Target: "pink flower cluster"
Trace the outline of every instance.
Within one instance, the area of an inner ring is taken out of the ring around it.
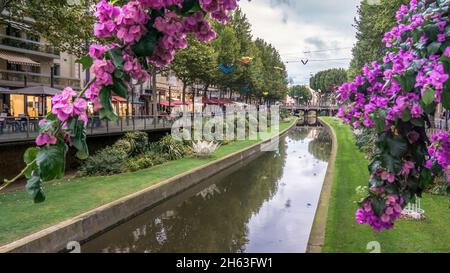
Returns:
[[[211,25],[209,21],[205,19],[202,13],[198,12],[193,15],[185,18],[184,25],[185,31],[189,32],[194,33],[195,36],[197,40],[202,41],[208,43],[214,39],[215,39],[217,35],[215,31],[213,30]]]
[[[133,57],[129,54],[125,52],[123,55],[124,61],[124,71],[128,73],[132,78],[141,82],[145,82],[148,79],[149,75],[145,70],[143,70],[141,65],[138,59]]]
[[[78,95],[72,88],[66,87],[62,92],[52,97],[52,113],[56,115],[60,121],[66,121],[70,117],[78,117],[81,121],[87,122],[87,116],[86,112],[87,108],[87,103],[85,99],[81,98],[74,98]]]
[[[35,142],[37,146],[51,145],[55,145],[57,143],[57,139],[55,136],[45,132],[40,134],[39,134],[36,139]]]
[[[233,10],[237,7],[237,1],[235,0],[199,0],[200,4],[203,10],[210,13],[211,18],[212,18],[219,22],[224,23],[228,22],[229,20],[229,12]]]
[[[96,6],[96,10],[95,15],[98,20],[94,27],[94,36],[101,38],[109,38],[115,36],[126,44],[132,44],[138,41],[147,30],[145,26],[149,19],[149,17],[141,3],[137,1],[132,1],[123,6],[121,9],[102,0]]]
[[[153,64],[158,67],[162,67],[167,65],[171,63],[175,55],[176,50],[181,49],[187,47],[186,32],[184,28],[183,23],[180,17],[174,12],[170,11],[166,11],[164,15],[155,19],[153,26],[154,28],[163,34],[163,36],[158,42],[151,57],[149,57],[149,61]]]
[[[147,8],[156,9],[156,10],[172,6],[176,5],[177,6],[181,6],[181,5],[183,2],[183,0],[136,0],[145,8]]]
[[[77,94],[72,88],[67,87],[61,92],[52,97],[52,113],[62,122],[64,127],[69,118],[74,117],[86,123],[87,123],[88,119],[86,111],[87,111],[87,103],[85,99],[81,98],[76,98]],[[49,132],[41,132],[36,139],[36,144],[40,146],[48,144],[52,145],[56,144],[57,138]],[[43,118],[39,123],[39,125],[42,125],[47,121]]]
[[[433,160],[434,160],[442,167],[444,171],[447,171],[447,178],[450,183],[450,169],[449,171],[450,163],[450,133],[448,132],[442,131],[438,133],[431,136],[431,140],[432,144],[428,149],[428,151]]]
[[[143,35],[148,31],[145,25],[148,21],[150,19],[146,12],[140,3],[136,1],[131,1],[122,7],[121,11],[117,18],[116,22],[117,26],[117,37],[125,44],[133,44],[140,40]]]
[[[99,21],[94,25],[94,36],[101,38],[108,38],[113,36],[116,31],[117,27],[115,21],[115,19],[120,15],[120,9],[113,5],[107,3],[109,2],[102,0],[96,6],[96,11],[94,14]]]
[[[356,215],[356,221],[360,224],[369,224],[372,228],[378,232],[382,231],[384,229],[389,229],[393,228],[395,221],[400,217],[402,210],[402,206],[405,202],[401,196],[391,194],[393,195],[388,195],[385,201],[385,208],[381,216],[377,216],[374,211],[372,207],[372,203],[370,198],[363,202],[362,207],[357,210]]]

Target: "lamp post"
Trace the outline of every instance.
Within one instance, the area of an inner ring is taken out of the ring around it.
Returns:
[[[169,89],[169,112],[171,109],[171,89],[172,87],[176,87],[177,83],[177,79],[174,75],[170,75],[168,79]]]

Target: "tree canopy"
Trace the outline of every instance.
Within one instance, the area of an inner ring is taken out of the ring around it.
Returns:
[[[298,104],[308,104],[312,98],[312,94],[310,89],[305,85],[294,85],[289,88],[289,96],[294,99],[295,99]]]
[[[310,87],[318,92],[319,98],[319,102],[322,103],[330,101],[332,98],[335,91],[337,87],[346,82],[347,78],[347,73],[345,69],[339,68],[335,68],[326,70],[319,72],[310,78]]]
[[[178,52],[172,67],[179,78],[187,85],[197,82],[202,83],[207,91],[209,86],[215,86],[224,92],[236,93],[259,101],[272,102],[283,99],[287,94],[287,74],[285,66],[278,52],[272,45],[261,39],[253,40],[251,33],[251,26],[246,17],[238,7],[228,25],[213,23],[214,28],[217,33],[217,38],[209,45],[195,44],[189,48]]]
[[[86,53],[88,42],[93,40],[93,34],[92,29],[95,20],[91,10],[96,1],[94,0],[81,0],[77,1],[65,0],[48,0],[44,1],[38,0],[0,0],[0,23],[5,24],[12,22],[16,22],[25,27],[28,32],[43,37],[58,50],[74,54],[78,56]]]

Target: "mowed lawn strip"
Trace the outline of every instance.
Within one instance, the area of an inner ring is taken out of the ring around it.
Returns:
[[[356,224],[355,217],[357,195],[354,189],[358,186],[367,186],[369,175],[367,166],[368,162],[363,153],[356,147],[354,137],[349,127],[338,120],[333,118],[321,118],[332,127],[336,134],[338,144],[333,181],[332,191],[326,229],[325,245],[321,251],[326,252],[371,252],[365,248],[369,242],[376,241],[380,243],[382,252],[450,252],[450,211],[449,207],[450,201],[449,197],[427,194],[423,195],[421,206],[425,210],[426,220],[422,221],[401,220],[396,223],[393,230],[376,233],[367,225]]]
[[[219,148],[211,158],[201,159],[190,157],[168,162],[162,165],[139,171],[111,176],[78,178],[70,180],[54,181],[45,184],[46,202],[34,205],[31,199],[25,191],[12,192],[0,194],[0,246],[70,218],[148,187],[165,180],[249,147],[263,140],[244,140],[232,142]],[[295,118],[290,121],[280,123],[280,132],[294,124]]]

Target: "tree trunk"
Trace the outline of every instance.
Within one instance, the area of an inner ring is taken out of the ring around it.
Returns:
[[[185,82],[183,82],[182,98],[182,100],[183,106],[185,103],[186,88],[187,87]]]
[[[155,116],[158,114],[157,108],[158,104],[157,99],[158,99],[157,94],[157,84],[156,77],[157,77],[156,73],[157,71],[155,67],[153,67],[152,72],[152,88],[153,92],[152,93],[152,115]]]
[[[208,93],[209,84],[205,84],[204,87],[203,97],[206,98],[207,98],[207,91]]]

